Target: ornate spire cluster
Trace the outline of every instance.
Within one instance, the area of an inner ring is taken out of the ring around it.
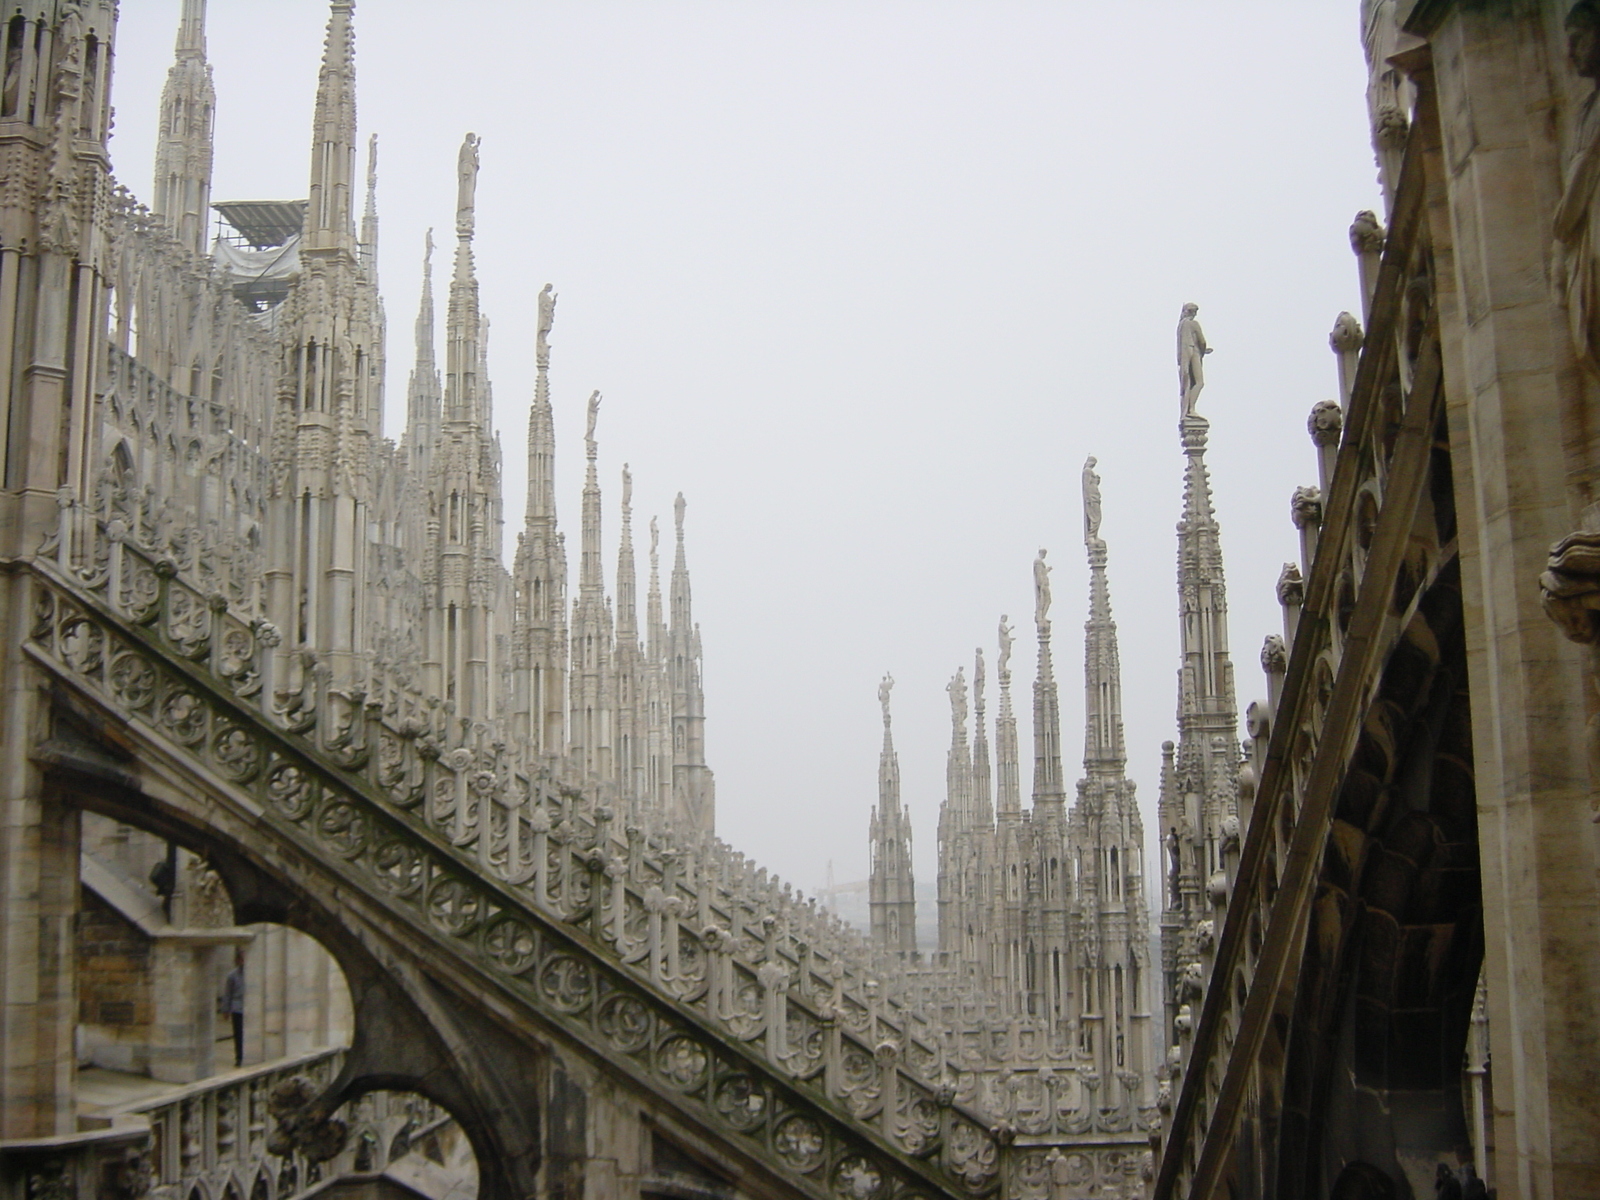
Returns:
[[[995,776],[991,781],[983,651],[975,653],[971,691],[977,726],[969,735],[968,687],[962,670],[948,683],[952,733],[945,800],[939,812],[938,954],[926,969],[928,984],[975,1023],[1009,1021],[1027,1030],[1050,1060],[1098,1080],[1096,1102],[1110,1111],[1136,1112],[1154,1091],[1150,1028],[1148,923],[1143,890],[1143,829],[1132,783],[1126,778],[1116,626],[1111,611],[1099,483],[1092,457],[1083,470],[1085,543],[1090,567],[1089,617],[1085,625],[1085,773],[1068,813],[1060,752],[1059,703],[1051,646],[1052,573],[1042,548],[1033,565],[1038,664],[1034,685],[1034,776],[1031,808],[1022,810],[1016,721],[1011,700],[1013,629],[1005,616],[998,625],[1000,709],[994,726]],[[902,943],[885,939],[894,870],[887,812],[904,822],[898,802],[898,770],[886,735],[873,822],[873,934],[883,948],[902,953]]]
[[[358,204],[354,3],[331,0],[317,86],[306,202],[232,206],[264,212],[285,228],[226,251],[228,271],[258,270],[281,285],[275,295],[249,294],[258,318],[248,330],[189,345],[179,333],[205,324],[170,313],[139,317],[141,355],[158,377],[226,404],[242,443],[221,449],[225,487],[197,483],[196,496],[172,500],[209,520],[209,541],[232,548],[205,561],[237,560],[283,646],[273,686],[287,695],[315,694],[321,713],[353,728],[363,710],[380,704],[443,746],[506,756],[528,771],[598,789],[632,818],[709,834],[714,817],[714,782],[705,760],[700,638],[692,613],[681,495],[676,504],[676,556],[665,613],[653,519],[644,628],[638,618],[631,475],[625,467],[614,603],[604,576],[597,392],[589,405],[577,580],[569,599],[567,548],[556,517],[554,416],[549,373],[556,296],[548,284],[536,297],[536,376],[527,433],[529,487],[514,560],[503,564],[502,456],[489,371],[489,320],[482,311],[474,257],[482,142],[467,133],[455,158],[455,241],[441,320],[436,312],[433,231],[426,240],[404,429],[395,443],[383,437],[384,318],[377,290],[377,138],[368,138],[364,206]],[[162,222],[199,253],[209,186],[213,95],[205,53],[203,0],[186,0],[167,89],[156,187]],[[214,395],[196,367],[215,344],[241,355],[217,368],[227,390]],[[199,478],[187,462],[162,478]],[[146,426],[126,432],[131,445],[144,445]]]

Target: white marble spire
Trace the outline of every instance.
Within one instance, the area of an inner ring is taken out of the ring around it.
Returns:
[[[356,257],[356,239],[353,202],[356,152],[356,106],[353,13],[354,0],[332,0],[315,103],[312,164],[301,254],[334,253]]]
[[[705,760],[701,645],[698,628],[693,619],[689,573],[686,562],[684,525],[686,502],[681,492],[674,501],[676,548],[669,593],[669,674],[672,692],[673,734],[673,819],[683,828],[710,832],[714,826],[714,781]]]
[[[981,647],[975,649],[972,691],[974,720],[972,746],[971,786],[973,821],[976,826],[985,829],[992,828],[995,820],[993,801],[989,744],[986,725],[985,689],[986,673],[983,651]]]
[[[406,464],[418,481],[426,480],[437,438],[442,409],[442,381],[436,360],[435,307],[432,279],[433,236],[430,228],[425,235],[421,297],[415,325],[415,358],[407,389],[407,423],[403,438]]]
[[[378,151],[378,135],[374,133],[369,136],[366,169],[366,195],[359,242],[359,258],[372,286],[377,287],[377,272],[379,221],[376,199]]]
[[[1120,778],[1126,762],[1121,705],[1119,657],[1115,623],[1112,617],[1107,576],[1107,544],[1099,537],[1100,507],[1099,477],[1093,472],[1097,460],[1090,456],[1084,467],[1085,541],[1090,571],[1090,613],[1085,625],[1085,737],[1084,760],[1086,773],[1107,773]]]
[[[554,481],[556,444],[548,375],[556,296],[548,282],[539,294],[535,338],[535,384],[527,435],[527,488],[525,518],[513,568],[518,602],[515,652],[518,656],[518,711],[526,713],[529,753],[545,761],[565,752],[567,740],[569,642],[567,618],[567,562],[564,539],[558,529]]]
[[[613,775],[613,617],[605,597],[601,533],[602,511],[597,469],[597,426],[601,400],[599,391],[592,392],[586,406],[585,450],[586,464],[581,513],[579,580],[571,621],[570,714],[570,750],[587,775],[609,781]]]
[[[444,408],[446,422],[469,422],[487,429],[490,423],[478,374],[481,330],[478,281],[476,277],[472,243],[475,226],[475,194],[480,140],[470,132],[465,135],[458,158],[458,202],[456,220],[457,241],[447,309]]]
[[[1035,757],[1033,783],[1033,803],[1035,812],[1043,815],[1061,812],[1064,802],[1060,748],[1059,700],[1053,672],[1051,649],[1051,624],[1048,614],[1051,603],[1050,570],[1046,562],[1047,551],[1041,548],[1034,564],[1036,629],[1038,642],[1038,660],[1034,691],[1034,735]]]
[[[1165,850],[1162,931],[1166,1033],[1171,1039],[1179,972],[1198,956],[1197,927],[1211,916],[1204,898],[1207,881],[1222,868],[1223,821],[1237,815],[1239,751],[1233,672],[1228,650],[1226,593],[1219,529],[1214,513],[1205,456],[1209,422],[1191,411],[1179,421],[1179,435],[1186,459],[1183,511],[1178,527],[1178,571],[1181,653],[1175,758],[1171,770],[1164,769],[1159,811],[1161,842]]]
[[[210,208],[215,108],[216,103],[212,68],[206,57],[205,0],[184,0],[175,46],[175,55],[161,98],[151,211],[190,252],[198,254],[206,250]]]
[[[904,958],[914,957],[917,949],[915,927],[915,889],[912,865],[912,834],[909,816],[900,803],[900,771],[892,737],[890,703],[893,678],[886,674],[878,690],[884,729],[878,779],[878,803],[872,813],[870,825],[871,867],[869,882],[869,906],[871,933],[878,945]]]

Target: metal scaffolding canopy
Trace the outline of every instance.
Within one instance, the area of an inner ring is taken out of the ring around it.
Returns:
[[[253,249],[267,249],[280,246],[301,232],[307,201],[303,200],[285,201],[235,201],[214,203],[212,207]]]

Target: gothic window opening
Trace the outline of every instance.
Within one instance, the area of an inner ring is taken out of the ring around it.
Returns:
[[[1113,845],[1109,852],[1109,871],[1112,899],[1121,899],[1121,886],[1118,862],[1118,850]]]

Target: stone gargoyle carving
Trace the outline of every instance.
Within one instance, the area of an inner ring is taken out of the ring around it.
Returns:
[[[266,1144],[270,1153],[282,1157],[298,1151],[310,1162],[325,1162],[336,1156],[344,1147],[349,1132],[345,1122],[330,1116],[323,1106],[316,1103],[320,1090],[307,1077],[298,1075],[282,1081],[274,1088],[268,1098],[268,1110],[278,1125]]]

